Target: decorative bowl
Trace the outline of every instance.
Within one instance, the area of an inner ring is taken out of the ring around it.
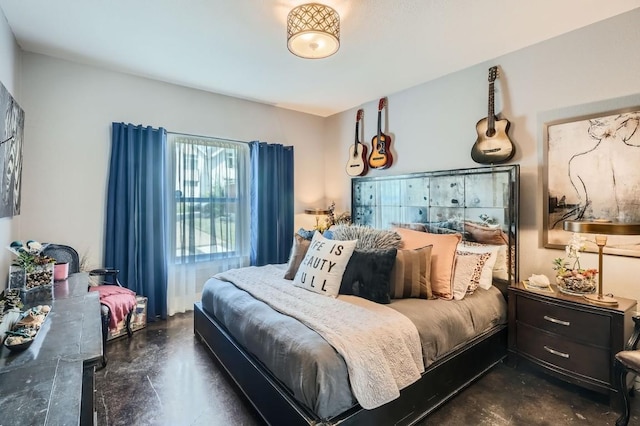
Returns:
[[[9,345],[5,339],[4,346],[7,347],[10,351],[14,352],[17,352],[26,350],[33,342],[33,338],[18,344]]]
[[[6,332],[7,337],[4,341],[4,345],[11,351],[22,351],[26,349],[32,344],[50,311],[51,307],[48,305],[39,305],[29,309],[21,314],[10,330]],[[13,343],[13,341],[21,338],[20,342]]]
[[[580,277],[570,276],[568,277],[556,276],[556,282],[560,291],[563,293],[573,295],[582,295],[595,293],[596,289],[596,280],[592,277],[588,278],[584,277]]]

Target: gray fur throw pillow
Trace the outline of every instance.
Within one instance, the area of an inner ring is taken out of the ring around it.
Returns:
[[[366,226],[354,224],[355,225],[337,225],[332,228],[333,239],[338,240],[357,240],[356,249],[386,249],[399,248],[401,244],[401,238],[399,234],[394,231],[376,229]]]

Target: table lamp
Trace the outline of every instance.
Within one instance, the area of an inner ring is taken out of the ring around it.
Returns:
[[[563,226],[564,230],[576,233],[583,233],[596,234],[595,239],[598,250],[598,293],[584,295],[584,298],[593,303],[604,306],[617,306],[618,302],[615,298],[603,295],[603,250],[607,242],[607,235],[640,235],[640,223],[631,223],[613,222],[605,220],[595,220],[591,221],[564,221]]]
[[[309,209],[305,209],[305,214],[314,215],[316,216],[316,229],[320,229],[319,224],[320,216],[329,214],[330,211],[328,209],[316,208],[307,208]]]

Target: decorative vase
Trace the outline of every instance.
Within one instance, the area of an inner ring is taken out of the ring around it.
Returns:
[[[69,263],[65,262],[61,262],[63,263],[55,263],[54,268],[54,281],[60,281],[65,280],[68,278],[69,272]]]
[[[591,294],[595,292],[597,284],[596,283],[595,276],[589,277],[569,275],[567,276],[562,276],[558,275],[556,278],[556,282],[560,291],[566,294],[577,295]]]

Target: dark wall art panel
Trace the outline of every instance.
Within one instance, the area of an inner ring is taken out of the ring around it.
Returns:
[[[2,83],[0,83],[0,217],[11,217],[20,213],[21,191],[22,152],[24,129],[24,112]]]

